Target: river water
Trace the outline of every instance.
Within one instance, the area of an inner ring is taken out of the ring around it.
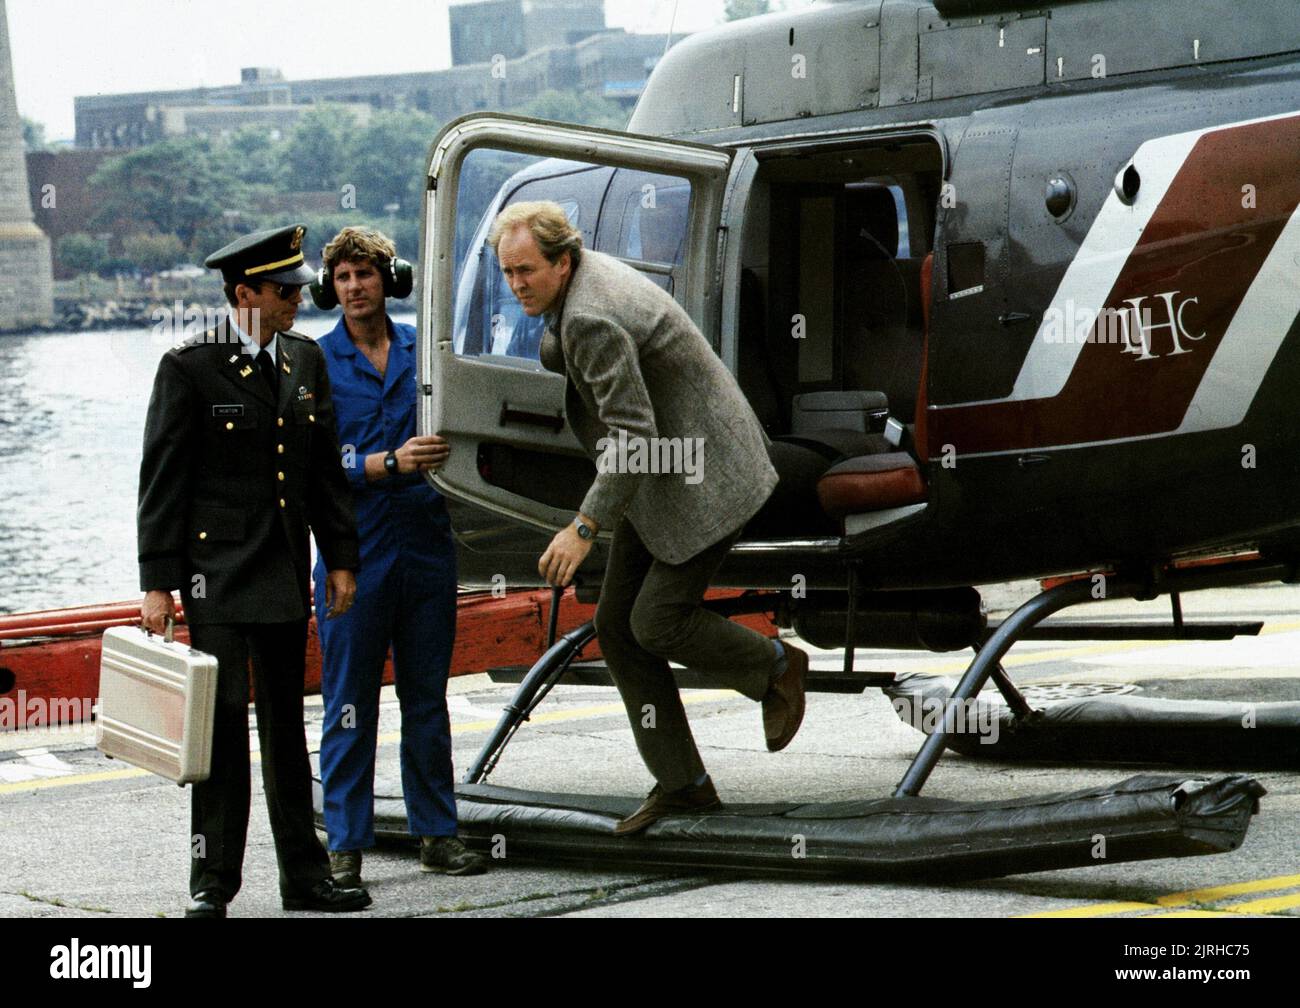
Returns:
[[[126,600],[139,600],[135,513],[144,420],[157,361],[171,341],[144,329],[46,333],[0,338],[0,581],[0,614]],[[304,316],[294,328],[316,338],[333,328],[337,314]],[[414,323],[415,315],[397,315],[395,320]]]

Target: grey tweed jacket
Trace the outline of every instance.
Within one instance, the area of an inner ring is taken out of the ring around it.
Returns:
[[[549,316],[540,349],[541,363],[550,370],[567,375],[566,410],[578,439],[597,462],[598,473],[580,509],[605,529],[612,529],[625,513],[654,557],[672,565],[684,562],[741,527],[759,510],[778,481],[766,451],[767,438],[737,383],[683,309],[670,295],[628,265],[603,253],[583,250],[560,309]]]

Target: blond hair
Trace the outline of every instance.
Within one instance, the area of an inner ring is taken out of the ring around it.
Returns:
[[[377,230],[363,227],[346,226],[325,247],[322,253],[323,265],[331,272],[339,263],[362,260],[368,260],[381,267],[396,258],[396,248],[392,240]]]
[[[536,242],[543,256],[552,264],[556,263],[564,253],[570,253],[571,265],[575,265],[582,245],[582,233],[571,225],[562,207],[553,201],[525,201],[510,205],[500,213],[494,222],[487,240],[494,254],[502,237],[520,226],[526,227]]]

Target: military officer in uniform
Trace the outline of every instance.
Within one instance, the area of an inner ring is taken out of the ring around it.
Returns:
[[[355,592],[358,546],[349,488],[342,470],[325,360],[316,342],[291,330],[304,285],[314,277],[302,254],[305,227],[293,226],[246,235],[207,258],[207,267],[221,270],[230,313],[220,326],[162,356],[146,419],[139,489],[138,536],[144,627],[160,633],[175,611],[171,591],[181,590],[193,647],[217,656],[219,667],[210,779],[193,785],[189,917],[221,917],[240,888],[250,800],[248,713],[250,663],[255,695],[264,784],[277,855],[282,903],[289,910],[352,911],[370,905],[365,889],[340,886],[331,878],[327,856],[314,831],[302,701],[310,588],[309,527],[328,573],[318,588],[331,618],[348,610]]]

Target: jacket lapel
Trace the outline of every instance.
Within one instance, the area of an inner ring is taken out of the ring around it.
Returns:
[[[269,405],[274,405],[271,394],[261,376],[255,356],[247,353],[237,334],[226,325],[217,342],[221,344],[224,352],[220,366],[222,372],[228,380],[243,392],[251,395]]]

